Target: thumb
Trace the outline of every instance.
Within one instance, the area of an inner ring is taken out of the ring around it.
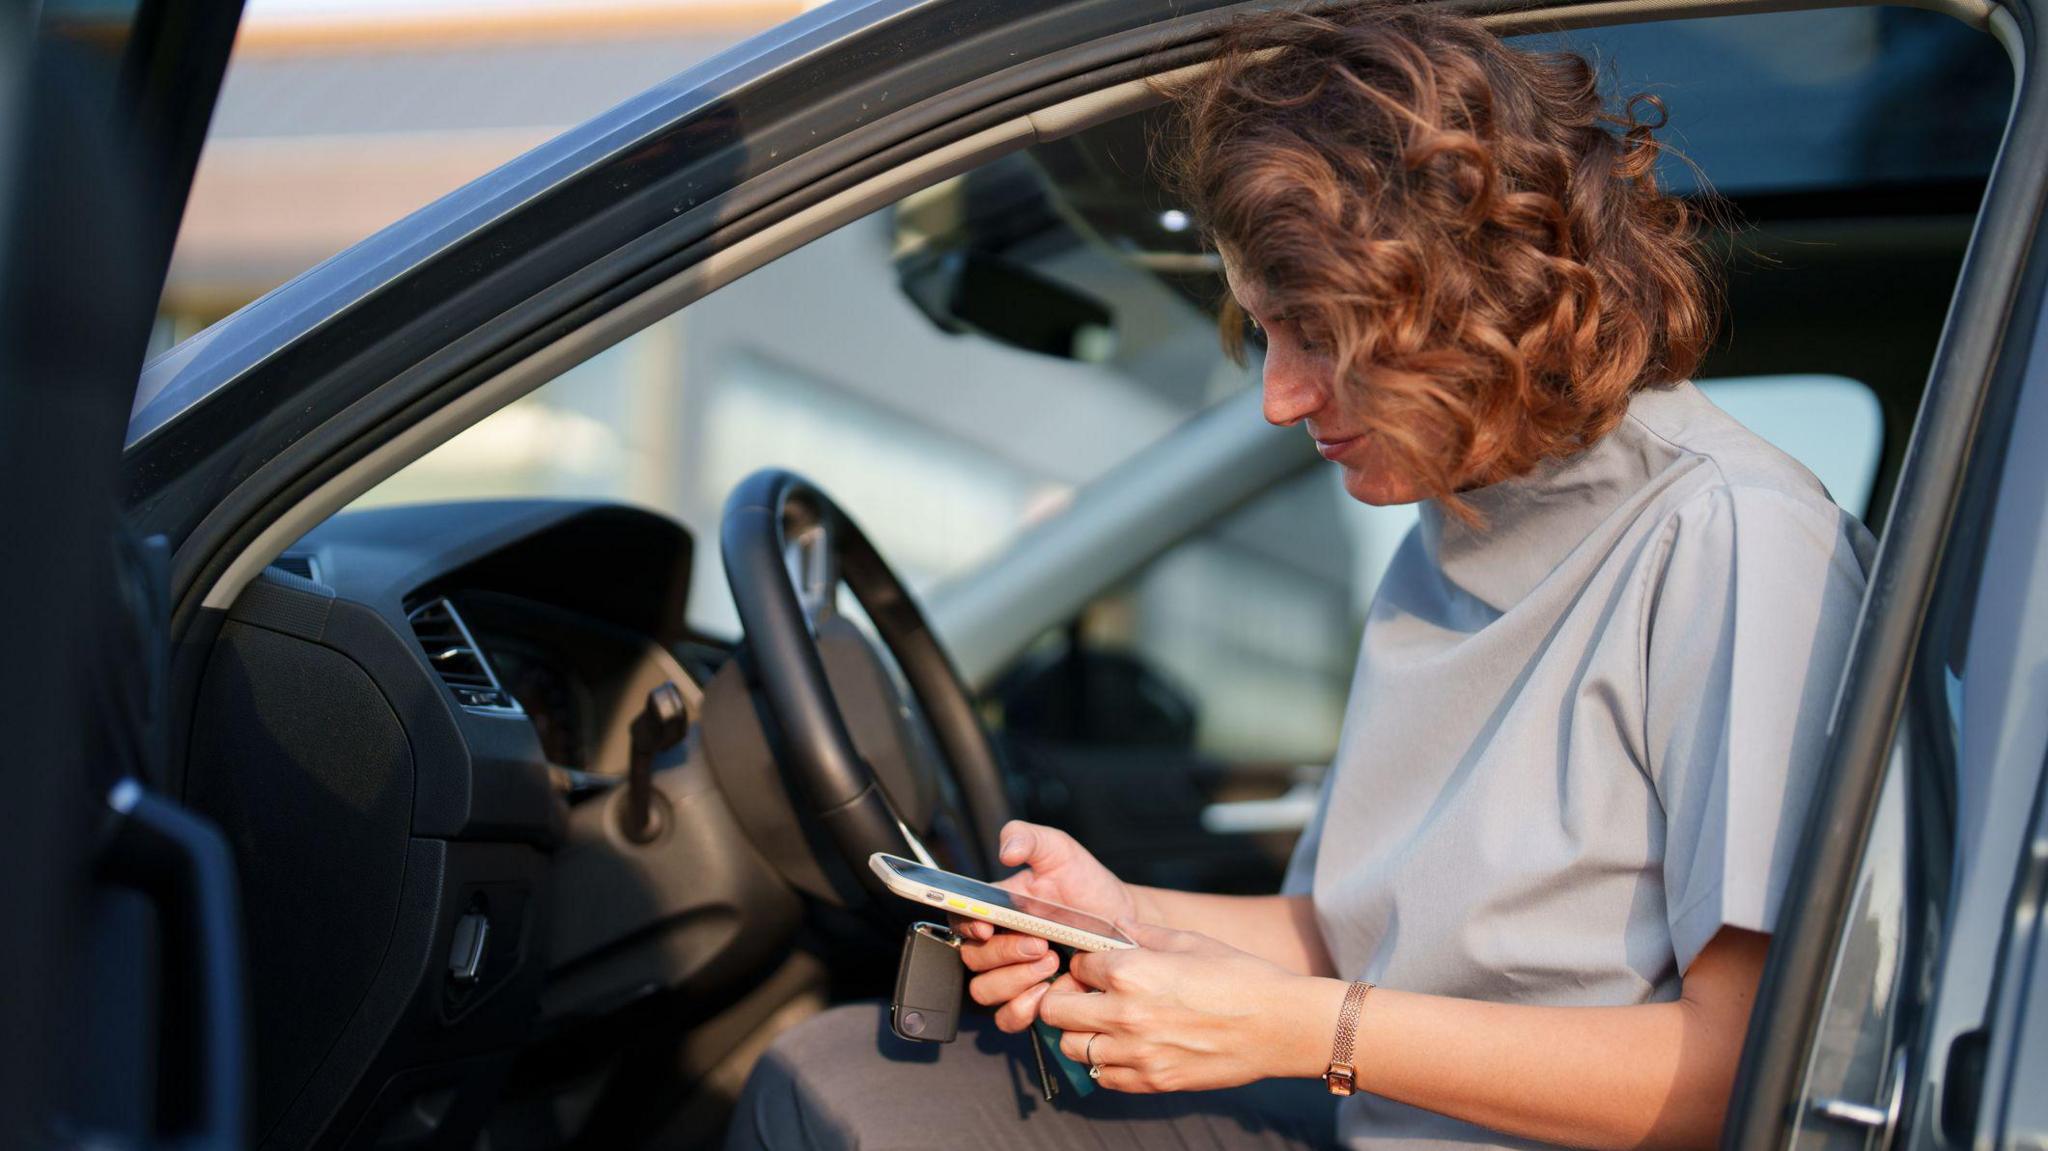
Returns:
[[[1200,944],[1202,937],[1197,934],[1127,919],[1119,919],[1117,925],[1127,937],[1144,949],[1168,952],[1183,952],[1197,949]]]
[[[1053,828],[1013,819],[1004,825],[1000,833],[999,861],[1007,867],[1029,866],[1036,872],[1061,863],[1070,856],[1074,841],[1064,833]]]

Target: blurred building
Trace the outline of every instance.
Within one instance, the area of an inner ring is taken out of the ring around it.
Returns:
[[[657,3],[525,3],[405,9],[383,4],[300,11],[257,0],[240,32],[188,205],[163,300],[159,348],[174,343],[327,257],[569,127],[800,11],[796,0],[723,0]]]

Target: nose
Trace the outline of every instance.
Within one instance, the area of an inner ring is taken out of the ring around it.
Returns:
[[[1263,416],[1268,422],[1278,426],[1290,426],[1314,415],[1325,406],[1328,396],[1328,382],[1300,358],[1282,353],[1277,355],[1268,354],[1263,371]]]

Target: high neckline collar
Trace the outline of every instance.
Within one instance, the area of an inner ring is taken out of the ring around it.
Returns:
[[[1651,428],[1656,416],[1707,400],[1687,381],[1671,387],[1644,391],[1632,398],[1629,412],[1616,427],[1591,447],[1568,457],[1543,461],[1527,473],[1461,494],[1483,523],[1473,528],[1451,516],[1437,499],[1421,502],[1422,543],[1447,582],[1503,613],[1522,601],[1560,567],[1570,554],[1645,495],[1651,480],[1668,466],[1678,451]]]

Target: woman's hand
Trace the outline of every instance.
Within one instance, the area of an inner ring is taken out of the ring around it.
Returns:
[[[1037,1017],[1062,1030],[1061,1050],[1072,1058],[1102,1066],[1099,1082],[1110,1089],[1131,1092],[1192,1091],[1236,1086],[1264,1078],[1319,1076],[1326,1068],[1347,984],[1336,980],[1296,975],[1270,962],[1203,935],[1126,922],[1121,927],[1141,949],[1076,955],[1069,973],[1036,999]]]
[[[1142,918],[1139,893],[1119,879],[1064,831],[1013,819],[1000,832],[999,856],[1003,864],[1027,868],[997,883],[1006,890],[1053,901],[1115,921]],[[1033,1021],[1036,1003],[1059,964],[1044,939],[997,929],[984,921],[955,919],[955,927],[963,937],[962,960],[976,975],[968,984],[969,995],[983,1006],[998,1006],[994,1020],[1003,1031],[1021,1031]]]

